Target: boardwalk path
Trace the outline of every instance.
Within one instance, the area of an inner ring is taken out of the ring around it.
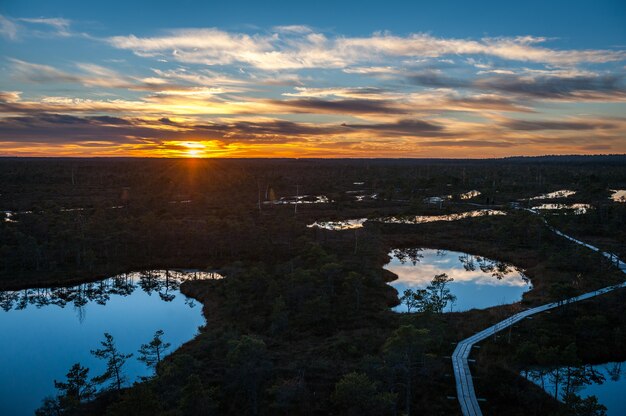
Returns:
[[[617,289],[626,287],[626,282],[607,287],[558,302],[551,303],[523,311],[504,320],[459,342],[452,356],[452,360],[458,398],[463,416],[475,416],[482,415],[476,396],[468,361],[471,350],[475,344],[529,316],[567,304],[591,298]],[[584,246],[600,253],[611,260],[622,272],[626,273],[626,264],[613,254],[605,252],[596,247],[585,243],[563,233],[548,225],[553,232],[573,242]]]

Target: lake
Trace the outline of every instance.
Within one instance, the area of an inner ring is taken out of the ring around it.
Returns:
[[[604,364],[583,366],[585,371],[594,370],[603,378],[603,382],[592,382],[589,384],[585,384],[575,389],[577,394],[584,398],[591,395],[595,395],[599,403],[607,407],[607,416],[621,416],[626,414],[626,398],[624,394],[626,391],[626,362],[614,362]],[[554,380],[555,371],[558,370],[562,373],[558,393],[560,397],[566,386],[565,368],[554,369],[550,372],[537,370],[529,372],[528,379],[544,389],[549,394],[554,396],[556,387]]]
[[[455,303],[446,307],[445,311],[466,311],[474,308],[481,309],[504,304],[510,304],[521,300],[523,293],[532,288],[528,278],[518,269],[509,264],[461,252],[424,248],[394,249],[389,253],[391,260],[384,268],[398,275],[398,279],[389,283],[397,290],[400,296],[407,289],[425,289],[436,274],[445,273],[454,280],[449,285],[449,289],[457,298]],[[406,305],[398,305],[392,309],[397,312],[407,312]]]
[[[0,330],[4,336],[0,347],[0,415],[32,415],[45,396],[57,394],[52,381],[63,380],[72,364],[78,362],[90,369],[89,377],[102,374],[105,364],[90,354],[90,350],[99,348],[105,331],[113,335],[120,352],[136,354],[126,363],[125,370],[130,382],[152,373],[145,365],[136,359],[137,351],[142,344],[149,342],[156,331],[162,329],[165,333],[163,340],[172,344],[168,354],[196,335],[199,326],[205,323],[202,313],[202,305],[180,293],[179,286],[184,280],[221,278],[220,274],[193,271],[155,270],[125,274],[95,282],[60,288],[39,288],[0,292]]]

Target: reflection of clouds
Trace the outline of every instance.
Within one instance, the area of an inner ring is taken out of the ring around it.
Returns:
[[[518,302],[522,297],[523,293],[532,288],[527,278],[513,266],[481,257],[458,252],[416,248],[411,249],[393,250],[390,254],[392,260],[384,268],[396,274],[398,278],[390,283],[400,294],[407,289],[424,289],[430,284],[435,275],[445,273],[454,280],[447,285],[451,292],[458,298],[450,310],[463,311],[475,308],[479,309]],[[392,309],[397,312],[406,312],[406,305],[398,305]],[[411,253],[418,254],[418,260],[414,261],[415,257]]]
[[[611,195],[611,199],[616,202],[626,202],[626,190],[612,190],[610,191],[614,193]]]
[[[484,209],[480,210],[476,210],[458,213],[443,215],[424,216],[406,217],[386,217],[372,220],[385,223],[410,224],[417,224],[441,221],[454,221],[469,218],[488,216],[493,216],[506,215],[506,212],[499,210]]]
[[[390,263],[384,268],[398,275],[398,279],[393,282],[393,285],[398,284],[413,288],[423,288],[427,286],[436,274],[446,273],[450,277],[454,279],[453,283],[471,283],[479,285],[483,285],[517,287],[525,287],[529,285],[523,280],[524,276],[512,267],[509,267],[511,271],[500,279],[493,276],[491,272],[485,272],[478,267],[473,271],[468,271],[459,259],[459,255],[464,253],[450,252],[443,256],[436,254],[436,250],[426,249],[422,252],[423,258],[414,266],[411,264],[403,264],[395,255]]]
[[[546,203],[540,205],[533,208],[533,209],[546,210],[570,210],[576,215],[585,214],[588,210],[593,209],[593,206],[589,204],[576,203],[572,204],[547,203]]]
[[[459,197],[460,199],[465,200],[473,198],[480,195],[481,193],[480,191],[476,190],[472,190],[465,193],[460,194]]]
[[[559,190],[529,198],[529,200],[551,199],[558,198],[563,198],[571,196],[577,193],[576,192],[576,191],[569,190],[563,189],[565,190]]]
[[[368,219],[364,218],[359,219],[355,219],[339,221],[315,222],[306,226],[309,228],[313,228],[315,227],[330,230],[336,230],[334,231],[342,230],[362,228],[364,223]]]

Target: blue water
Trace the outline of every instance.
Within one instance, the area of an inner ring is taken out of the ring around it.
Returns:
[[[455,303],[446,307],[445,312],[454,311],[466,311],[474,308],[481,309],[493,306],[513,303],[521,300],[523,293],[531,289],[530,283],[521,271],[511,265],[482,257],[460,252],[420,248],[394,250],[388,254],[392,259],[384,268],[398,275],[398,279],[389,283],[398,291],[400,297],[405,289],[425,289],[436,274],[446,273],[450,277],[454,279],[448,286],[451,292],[457,299]],[[407,312],[406,305],[397,305],[393,310],[397,312]]]
[[[597,383],[581,386],[575,393],[583,398],[593,395],[597,397],[599,403],[603,405],[607,408],[607,416],[621,416],[626,415],[626,362],[618,362],[589,366],[604,376],[604,381],[601,383]],[[555,388],[554,384],[547,375],[543,375],[543,385],[546,392],[554,397]],[[533,378],[532,373],[529,379],[541,387],[541,375],[536,374]],[[563,387],[561,384],[559,391],[563,392]]]
[[[166,280],[164,271],[154,271],[147,273],[133,273],[117,279],[109,279],[94,283],[59,289],[36,289],[14,292],[0,292],[0,332],[3,336],[0,345],[0,415],[32,415],[34,410],[40,406],[43,397],[56,394],[52,380],[62,380],[73,363],[79,362],[90,369],[89,377],[101,374],[105,364],[90,354],[90,350],[98,348],[105,332],[112,334],[120,351],[136,355],[126,363],[125,372],[131,382],[152,372],[135,358],[141,344],[149,342],[157,329],[165,331],[164,340],[172,344],[168,354],[193,337],[204,322],[201,305],[181,294],[178,289],[180,283],[189,277],[206,278],[204,273],[192,274],[170,271]]]

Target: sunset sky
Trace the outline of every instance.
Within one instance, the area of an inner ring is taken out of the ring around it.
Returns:
[[[184,0],[140,2],[122,1],[33,1],[3,0],[0,4],[0,156],[162,156],[187,157],[495,157],[518,155],[626,153],[626,1],[502,1],[464,2],[336,1],[193,2]]]

